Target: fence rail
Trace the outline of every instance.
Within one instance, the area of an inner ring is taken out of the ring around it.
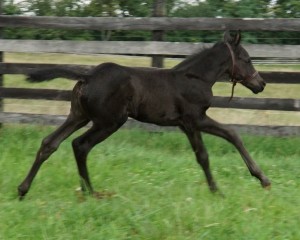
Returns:
[[[74,68],[78,70],[80,67],[84,72],[92,67],[91,65],[87,65],[65,64],[47,64],[25,63],[0,63],[0,74],[25,74],[25,75],[35,70],[44,68],[59,67],[63,67]],[[299,84],[300,82],[300,72],[277,72],[264,71],[260,72],[260,74],[266,81],[267,83],[290,84]],[[228,81],[223,79],[218,80],[219,81],[221,82]]]
[[[59,67],[63,67],[74,68],[78,70],[80,67],[84,72],[92,67],[91,65],[64,64],[48,64],[26,63],[0,63],[0,74],[25,74],[25,75],[35,70],[44,68]],[[272,83],[293,84],[299,84],[300,82],[300,72],[279,72],[263,71],[259,73],[267,82],[268,83]],[[221,79],[217,81],[226,81],[228,80]]]
[[[128,17],[124,18],[110,17],[47,17],[25,16],[0,16],[0,27],[17,27],[40,28],[73,29],[98,30],[143,30],[147,31],[160,30],[170,31],[171,30],[222,30],[229,29],[234,30],[265,31],[299,31],[300,22],[300,18],[283,18],[275,19],[253,18],[180,18],[158,17],[140,18]]]
[[[132,55],[153,55],[176,56],[186,56],[196,52],[204,48],[211,47],[213,44],[205,43],[192,43],[174,42],[134,41],[81,41],[59,40],[0,40],[0,51],[7,52],[30,52],[59,53],[91,54],[109,54]],[[300,46],[296,45],[279,45],[257,44],[250,45],[244,44],[245,49],[249,52],[250,56],[256,58],[290,58],[300,59]]]
[[[55,125],[60,125],[66,120],[66,116],[62,115],[52,115],[36,114],[14,113],[0,113],[0,118],[2,123],[19,124],[30,124]],[[257,135],[264,133],[273,136],[300,136],[300,126],[260,126],[254,125],[232,124],[228,124],[231,128],[242,133],[258,134]],[[139,127],[153,131],[164,131],[167,129],[173,130],[175,127],[159,127],[155,125],[146,123],[139,122],[129,118],[124,127],[130,128],[133,127]]]
[[[292,111],[300,111],[300,99],[285,99],[263,98],[252,98],[236,97],[229,101],[230,97],[225,97],[215,96],[212,103],[212,107],[225,108],[255,109],[262,110],[269,110]],[[17,88],[6,88],[0,87],[0,97],[6,98],[25,99],[43,99],[47,100],[70,101],[71,99],[71,91],[65,90],[39,89]]]

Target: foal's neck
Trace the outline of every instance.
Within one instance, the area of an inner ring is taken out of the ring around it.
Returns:
[[[223,42],[219,42],[212,47],[204,50],[196,54],[192,55],[174,68],[175,69],[184,71],[192,76],[196,76],[203,81],[210,83],[211,87],[219,79],[223,77],[227,74],[231,63],[230,54],[226,46]]]

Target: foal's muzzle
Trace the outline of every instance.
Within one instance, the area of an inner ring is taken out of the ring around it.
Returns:
[[[265,81],[263,79],[256,70],[253,74],[248,77],[242,82],[241,83],[248,88],[254,93],[256,94],[262,92],[264,89],[266,85]]]

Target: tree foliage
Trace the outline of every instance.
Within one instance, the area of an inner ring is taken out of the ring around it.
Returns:
[[[4,14],[11,15],[61,16],[84,17],[147,17],[152,16],[152,12],[153,0],[89,0],[25,0],[21,1],[11,0],[4,0]],[[166,16],[173,17],[196,17],[241,18],[245,17],[252,18],[300,18],[300,0],[197,0],[192,1],[182,0],[166,0]],[[5,29],[5,38],[63,39],[107,40],[151,40],[151,33],[146,31],[89,31],[42,29]],[[249,42],[256,43],[273,43],[300,44],[300,32],[244,32],[244,39]],[[171,41],[201,41],[208,42],[215,41],[220,38],[220,32],[194,31],[168,31],[166,35],[165,39]]]

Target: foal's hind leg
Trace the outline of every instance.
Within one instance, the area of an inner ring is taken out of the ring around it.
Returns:
[[[68,117],[66,121],[55,131],[44,139],[38,152],[37,153],[36,158],[28,174],[22,183],[18,186],[18,193],[21,200],[26,194],[28,192],[32,182],[43,162],[48,159],[51,154],[55,151],[63,140],[64,140],[74,132],[88,123],[89,120],[81,117],[80,118],[75,116],[71,113]]]
[[[201,134],[197,131],[187,131],[182,128],[182,129],[185,133],[186,134],[195,153],[197,161],[201,166],[205,174],[209,187],[212,192],[216,192],[217,191],[217,187],[210,170],[208,155],[208,154],[204,145]]]
[[[239,137],[234,131],[206,116],[206,117],[201,123],[201,131],[214,135],[221,137],[232,143],[237,149],[240,153],[250,172],[252,176],[254,176],[260,180],[262,186],[265,187],[269,187],[271,184],[269,180],[263,173],[252,158],[251,157],[248,152],[244,146],[242,141]]]
[[[85,191],[87,190],[90,194],[94,194],[94,192],[89,176],[86,163],[88,154],[93,147],[97,144],[103,141],[116,131],[117,131],[122,124],[127,120],[127,116],[124,120],[119,122],[119,124],[111,123],[110,125],[94,124],[92,128],[91,128],[85,133],[81,136],[73,140],[72,144],[75,157],[80,177],[82,190]]]

